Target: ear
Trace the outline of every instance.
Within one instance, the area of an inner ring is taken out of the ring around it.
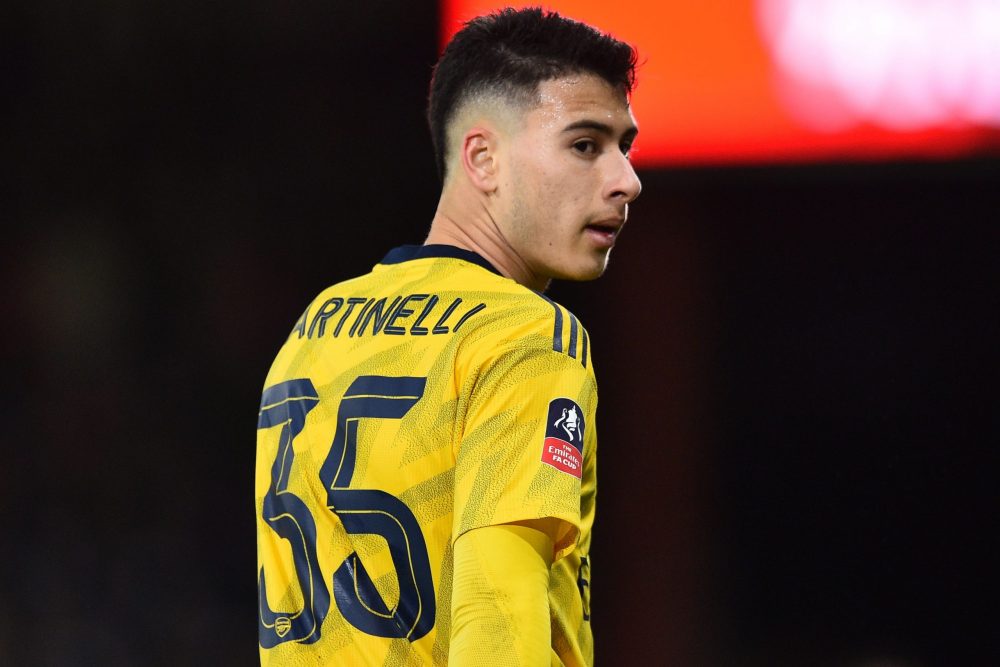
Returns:
[[[476,125],[467,131],[463,137],[461,147],[461,162],[463,170],[473,185],[482,192],[489,194],[497,190],[498,165],[498,137],[495,131],[487,125]]]

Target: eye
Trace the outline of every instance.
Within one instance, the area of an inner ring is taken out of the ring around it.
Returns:
[[[598,151],[598,143],[591,139],[580,139],[573,142],[572,146],[575,151],[583,155],[596,155]]]
[[[625,142],[620,145],[620,149],[623,155],[629,158],[634,151],[635,150],[631,142]]]

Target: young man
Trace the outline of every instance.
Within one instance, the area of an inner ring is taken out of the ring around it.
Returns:
[[[600,276],[640,185],[627,156],[637,131],[628,103],[636,58],[630,46],[553,13],[506,10],[473,20],[452,40],[434,71],[428,115],[444,186],[426,245],[395,248],[368,274],[326,289],[305,310],[267,376],[258,423],[257,476],[260,653],[262,665],[507,665],[592,664],[593,646],[589,622],[590,546],[596,483],[596,390],[587,332],[570,312],[541,295],[551,279],[589,280]]]

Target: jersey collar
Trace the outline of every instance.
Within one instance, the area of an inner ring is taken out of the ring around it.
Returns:
[[[440,257],[459,259],[475,264],[498,275],[502,275],[490,262],[475,252],[449,245],[441,244],[429,244],[427,245],[405,245],[394,248],[387,253],[380,263],[385,264],[396,264],[417,259]]]

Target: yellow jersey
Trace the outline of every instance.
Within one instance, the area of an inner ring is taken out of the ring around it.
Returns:
[[[549,597],[553,665],[591,665],[594,646],[589,622],[590,548],[596,489],[596,387],[587,332],[569,310],[501,275],[480,255],[450,246],[430,245],[395,248],[368,274],[327,288],[307,307],[278,354],[266,380],[258,420],[255,491],[256,495],[260,657],[262,665],[445,665],[449,656],[453,542],[466,531],[486,526],[551,517],[557,519]]]

